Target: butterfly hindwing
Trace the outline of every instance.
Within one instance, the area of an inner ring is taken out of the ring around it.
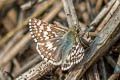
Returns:
[[[62,56],[60,53],[57,53],[59,49],[59,46],[56,46],[56,44],[59,45],[57,44],[61,45],[62,44],[60,40],[59,39],[55,40],[57,39],[53,40],[51,40],[44,43],[37,43],[37,44],[36,48],[39,53],[44,60],[49,62],[55,65],[60,65],[61,64],[61,60]],[[57,57],[58,56],[60,57]]]

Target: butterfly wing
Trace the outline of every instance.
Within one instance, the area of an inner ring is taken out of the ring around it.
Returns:
[[[67,70],[72,67],[72,65],[79,63],[83,58],[84,56],[84,49],[80,44],[79,42],[75,42],[74,45],[73,45],[69,55],[66,60],[62,65],[61,68],[62,66],[62,70],[65,70],[63,71]]]
[[[60,27],[55,24],[49,24],[46,22],[42,21],[38,19],[30,19],[29,22],[29,29],[33,39],[34,39],[34,41],[38,43],[42,43],[50,40],[51,39],[61,37],[68,29],[69,28]]]
[[[37,44],[36,48],[38,52],[44,60],[49,62],[53,64],[54,65],[60,65],[62,61],[61,58],[62,60],[62,54],[61,56],[60,48],[61,46],[60,45],[63,43],[58,39],[59,40],[54,39],[56,40],[51,40],[44,43],[37,43]],[[58,44],[59,46],[57,46]],[[58,58],[58,56],[59,56],[59,57]]]
[[[36,48],[38,52],[44,60],[49,62],[55,65],[60,65],[62,61],[61,60],[61,55],[59,49],[60,49],[60,45],[62,44],[61,38],[68,29],[63,27],[59,27],[54,24],[53,26],[53,24],[49,24],[38,19],[30,19],[29,24],[30,31],[32,36],[33,39],[34,37],[34,40],[37,44]],[[58,57],[56,59],[56,56],[60,56]]]

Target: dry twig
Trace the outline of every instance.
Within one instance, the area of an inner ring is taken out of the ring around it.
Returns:
[[[79,26],[79,24],[75,10],[73,4],[72,0],[62,0],[65,12],[69,26],[69,27],[73,27],[75,25]]]

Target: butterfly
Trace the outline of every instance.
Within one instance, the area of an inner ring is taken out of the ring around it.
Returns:
[[[60,65],[61,65],[61,69],[65,71],[66,70],[70,69],[74,64],[77,64],[83,59],[85,50],[84,49],[84,48],[79,40],[78,33],[78,32],[77,28],[73,27],[74,28],[70,28],[58,26],[54,23],[55,24],[48,24],[47,22],[37,19],[34,18],[29,20],[29,30],[31,34],[32,37],[36,43],[36,49],[38,53],[39,53],[43,60],[44,60],[52,64],[57,66]]]

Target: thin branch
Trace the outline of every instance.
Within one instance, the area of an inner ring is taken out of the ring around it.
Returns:
[[[26,72],[14,80],[27,80],[25,79],[30,80],[36,80],[41,77],[48,72],[54,69],[56,67],[51,64],[47,62],[43,61],[42,61],[34,67],[30,69]]]
[[[120,3],[118,0],[116,0],[115,4],[113,6],[109,12],[103,20],[101,24],[97,27],[96,32],[99,32],[109,20],[112,16],[118,7]]]
[[[40,56],[38,56],[32,60],[24,66],[19,70],[13,74],[14,79],[15,78],[18,77],[18,76],[26,71],[34,65],[37,65],[35,64],[41,61],[41,60]]]
[[[31,8],[31,6],[33,6],[38,3],[41,3],[48,0],[32,0],[26,3],[21,6],[22,10],[25,10]]]
[[[73,25],[71,17],[72,16],[70,11],[69,8],[68,4],[68,0],[62,0],[62,1],[64,8],[65,13],[67,18],[67,20],[69,27],[72,27]]]
[[[79,26],[79,24],[75,10],[72,0],[62,0],[62,1],[64,8],[67,19],[69,26],[69,27],[73,27],[75,25]]]
[[[102,10],[94,20],[95,21],[91,21],[93,22],[89,25],[94,26],[98,25],[98,24],[108,12],[116,1],[117,0],[111,0]]]
[[[68,3],[69,7],[72,17],[73,25],[75,25],[79,26],[79,22],[77,17],[75,9],[73,4],[73,0],[68,0]]]

